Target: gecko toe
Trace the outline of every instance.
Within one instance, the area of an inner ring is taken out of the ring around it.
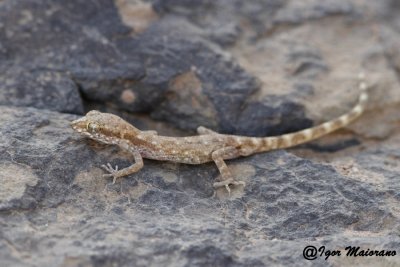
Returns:
[[[233,179],[228,179],[219,182],[215,182],[213,185],[214,188],[217,189],[221,187],[225,187],[225,188],[228,192],[229,196],[231,192],[230,186],[233,185],[233,186],[240,185],[245,186],[245,182],[241,181],[237,181]]]
[[[225,187],[225,188],[228,192],[229,197],[231,193],[231,191],[229,185],[230,184],[226,184]]]
[[[105,165],[100,166],[107,172],[109,173],[101,175],[105,178],[109,178],[112,177],[113,179],[112,184],[115,184],[116,180],[119,176],[118,175],[118,165],[114,166],[116,167],[114,169],[110,163],[108,163]]]
[[[111,174],[113,174],[117,172],[118,172],[118,165],[115,166],[115,169],[112,167],[110,163],[107,163],[107,165],[101,165],[101,166],[103,169]]]
[[[241,185],[245,187],[246,185],[247,184],[243,181],[234,181],[230,184],[237,185]]]

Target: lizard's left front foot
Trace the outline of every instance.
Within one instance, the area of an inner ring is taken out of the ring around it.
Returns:
[[[231,191],[231,190],[229,186],[232,185],[241,185],[245,186],[245,182],[241,181],[236,181],[235,179],[231,178],[219,182],[215,182],[213,185],[214,188],[217,189],[221,187],[225,187],[228,192],[229,196]]]
[[[113,181],[112,184],[115,184],[116,180],[119,176],[118,174],[119,172],[118,167],[116,164],[115,169],[112,167],[110,163],[107,163],[107,165],[102,165],[101,167],[106,171],[110,173],[108,174],[103,174],[103,177],[113,177]]]

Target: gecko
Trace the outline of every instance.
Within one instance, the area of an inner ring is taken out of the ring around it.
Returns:
[[[253,137],[225,134],[219,133],[202,126],[197,128],[198,135],[185,137],[177,137],[161,136],[155,131],[141,131],[123,119],[115,115],[94,110],[90,111],[83,117],[71,122],[71,126],[75,131],[96,141],[107,144],[116,145],[132,154],[135,162],[130,166],[119,170],[118,166],[112,167],[110,163],[101,166],[107,173],[102,176],[113,178],[113,184],[119,178],[135,173],[143,167],[143,158],[187,164],[200,164],[214,161],[220,173],[220,179],[213,184],[214,188],[225,187],[230,195],[230,186],[240,185],[245,186],[244,182],[235,179],[225,162],[227,160],[273,150],[288,148],[314,140],[346,126],[359,117],[365,110],[368,100],[367,85],[363,79],[364,75],[360,74],[360,80],[359,85],[360,93],[357,104],[348,112],[336,118],[316,126],[295,132],[277,136],[263,137]]]

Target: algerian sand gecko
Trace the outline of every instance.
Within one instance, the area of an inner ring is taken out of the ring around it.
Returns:
[[[199,135],[186,137],[174,137],[160,136],[154,131],[142,131],[136,128],[118,116],[93,110],[89,112],[83,117],[71,123],[72,128],[78,132],[90,138],[103,143],[117,145],[133,154],[135,163],[124,169],[119,170],[117,165],[114,170],[109,163],[101,166],[110,174],[105,174],[106,177],[113,177],[113,183],[120,177],[132,174],[140,170],[143,166],[143,158],[189,164],[199,164],[214,161],[221,175],[220,181],[213,184],[215,188],[224,187],[230,192],[229,185],[246,185],[243,181],[236,181],[224,161],[242,156],[247,156],[256,153],[295,146],[315,139],[330,133],[349,124],[362,114],[368,101],[367,86],[362,80],[359,85],[361,92],[358,102],[351,111],[337,118],[314,127],[278,136],[266,137],[251,137],[221,134],[200,126],[197,130]]]

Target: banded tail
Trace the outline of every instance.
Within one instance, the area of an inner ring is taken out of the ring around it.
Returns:
[[[361,92],[359,96],[358,103],[354,106],[352,110],[347,113],[332,120],[310,128],[291,133],[278,136],[256,138],[240,137],[239,141],[243,146],[245,154],[250,154],[291,147],[311,141],[335,131],[349,124],[359,117],[365,110],[368,100],[367,86],[364,80],[364,76],[361,72],[359,76],[360,79],[359,88]]]

